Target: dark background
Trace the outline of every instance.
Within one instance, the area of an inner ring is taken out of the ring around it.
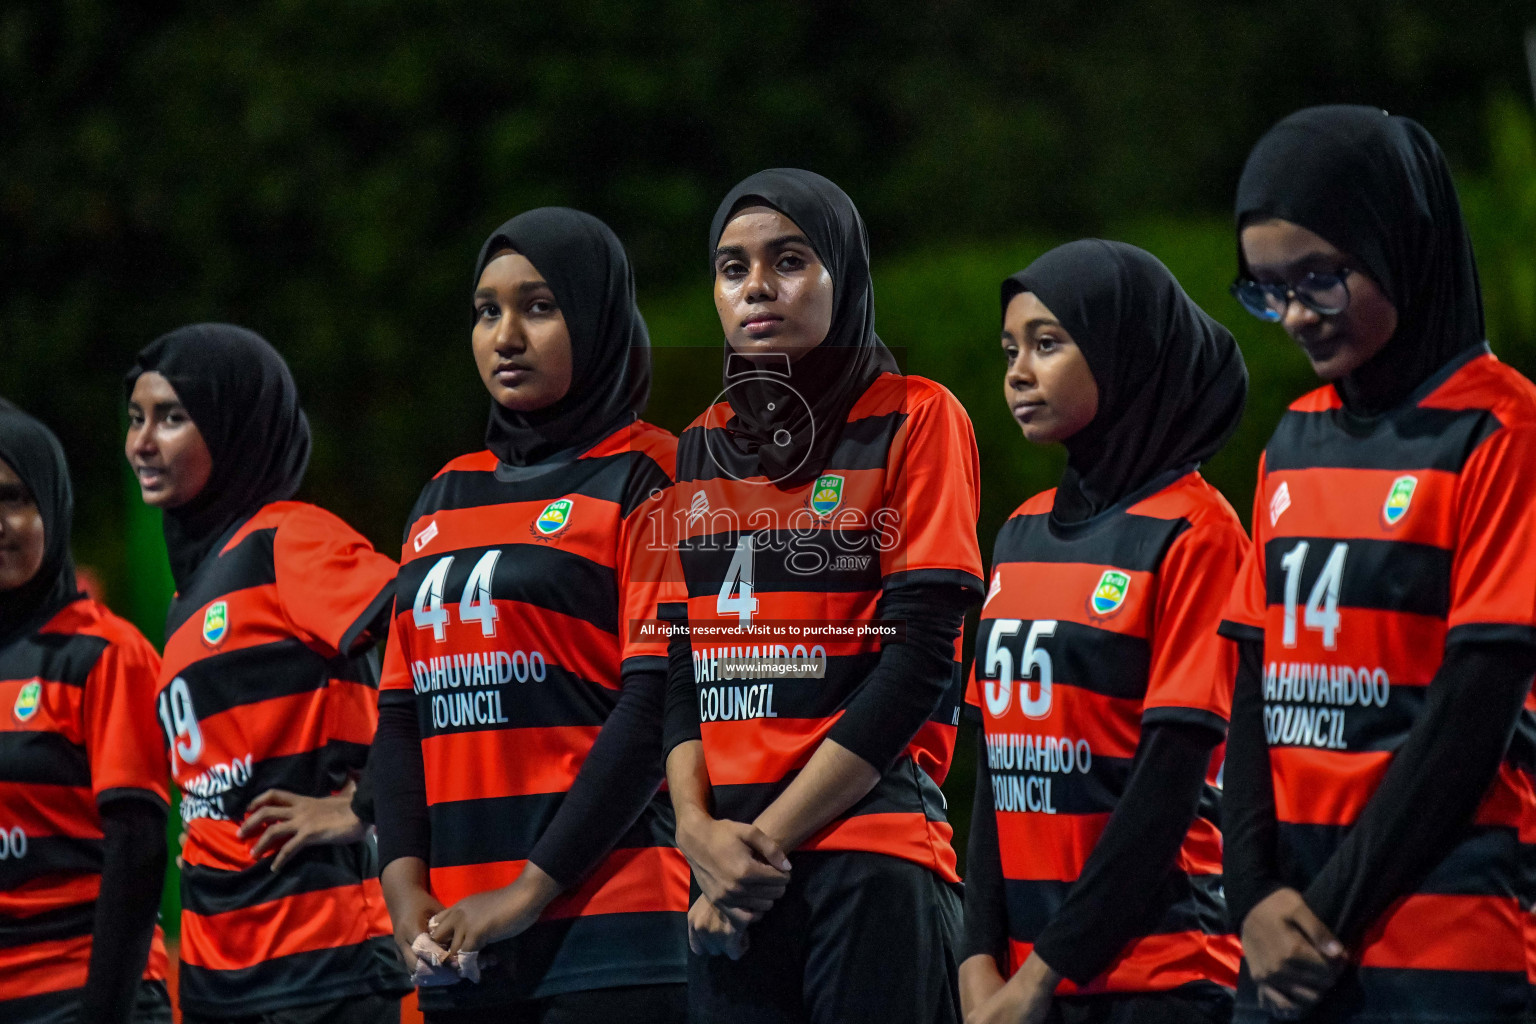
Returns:
[[[651,419],[679,430],[717,390],[720,337],[710,298],[705,236],[714,205],[733,182],[764,166],[803,165],[837,180],[860,206],[872,232],[879,331],[914,371],[946,383],[970,409],[983,453],[983,552],[1009,509],[1055,480],[1061,456],[1026,447],[1001,402],[997,283],[1056,242],[1098,233],[1149,247],[1242,342],[1255,385],[1243,429],[1207,472],[1246,518],[1258,452],[1284,405],[1316,381],[1281,331],[1250,320],[1225,293],[1236,267],[1229,205],[1247,148],[1281,115],[1314,102],[1368,102],[1421,120],[1449,152],[1478,249],[1494,350],[1528,374],[1536,370],[1536,132],[1524,38],[1536,15],[1528,0],[1189,4],[1172,0],[995,4],[900,0],[830,4],[577,1],[555,4],[410,2],[112,5],[60,0],[0,6],[0,392],[51,424],[70,453],[79,501],[76,554],[102,578],[108,599],[158,642],[168,586],[155,513],[144,510],[122,464],[122,374],[142,344],[187,321],[223,319],[257,328],[288,356],[314,427],[317,446],[302,496],[336,510],[392,555],[415,493],[444,460],[478,446],[488,405],[469,356],[469,276],[479,243],[501,220],[537,204],[575,205],[603,217],[629,246],[658,355]],[[972,759],[964,753],[949,786],[963,839]]]

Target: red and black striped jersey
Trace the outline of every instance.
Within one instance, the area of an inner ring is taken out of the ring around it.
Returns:
[[[1427,686],[1441,665],[1448,640],[1536,638],[1536,387],[1481,346],[1451,363],[1396,409],[1368,421],[1348,416],[1331,386],[1295,401],[1281,421],[1261,458],[1254,514],[1254,543],[1221,629],[1234,639],[1262,639],[1264,712],[1278,826],[1277,859],[1284,883],[1302,890],[1326,863],[1377,788],[1391,760],[1425,709]],[[1387,1020],[1513,1020],[1526,1005],[1532,930],[1523,875],[1533,848],[1520,840],[1536,825],[1536,797],[1530,776],[1515,765],[1530,760],[1532,716],[1527,711],[1509,755],[1464,837],[1417,888],[1374,925],[1362,943],[1359,968],[1340,983],[1356,990],[1340,996]]]
[[[962,406],[944,387],[924,378],[888,373],[876,379],[853,406],[819,477],[800,486],[781,487],[761,476],[756,457],[743,454],[725,436],[733,410],[723,401],[706,410],[679,438],[677,481],[666,523],[676,541],[681,575],[667,586],[668,605],[686,604],[704,750],[717,816],[751,822],[785,788],[823,742],[880,658],[881,635],[857,632],[859,624],[874,624],[883,592],[907,584],[952,583],[980,592],[982,568],[975,529],[979,506],[978,459],[972,426]],[[957,637],[951,684],[937,709],[869,794],[799,847],[805,850],[859,850],[901,857],[929,867],[949,881],[959,880],[940,786],[950,767],[964,686]],[[822,665],[821,679],[757,674],[737,658],[794,658]],[[799,643],[792,638],[753,642],[750,630],[772,622],[838,630]],[[714,640],[705,632],[721,626],[738,636]]]
[[[1193,722],[1225,733],[1236,667],[1236,646],[1215,630],[1247,547],[1247,536],[1228,502],[1194,471],[1171,480],[1166,476],[1115,507],[1078,524],[1052,522],[1053,490],[1022,504],[998,533],[989,592],[980,617],[969,701],[979,706],[984,724],[988,773],[993,789],[1009,936],[1010,971],[1017,971],[1067,898],[1126,789],[1144,724]],[[1241,951],[1225,920],[1216,780],[1220,751],[1213,755],[1208,785],[1166,885],[1150,896],[1146,925],[1103,974],[1082,986],[1063,979],[1060,994],[1162,991],[1201,981],[1233,988]]]
[[[286,501],[269,504],[237,526],[197,570],[169,607],[165,654],[155,701],[187,832],[181,877],[180,1006],[207,1015],[251,1015],[373,991],[408,990],[377,878],[376,852],[371,842],[306,848],[275,874],[236,833],[251,800],[274,786],[305,796],[330,796],[363,768],[377,721],[375,672],[359,651],[391,597],[396,565],[336,516],[312,505]]]
[[[14,1020],[37,1020],[75,1000],[87,976],[104,853],[100,806],[120,797],[146,799],[168,808],[169,792],[160,736],[153,712],[153,693],[161,661],[151,645],[133,626],[86,597],[67,604],[37,631],[0,648],[0,848],[0,1010]],[[167,960],[160,929],[156,926],[144,979],[165,979]]]
[[[663,429],[639,421],[614,432],[578,457],[521,467],[505,466],[488,450],[451,461],[423,490],[407,529],[380,700],[412,700],[420,729],[430,832],[429,885],[444,905],[515,881],[564,799],[619,696],[622,672],[639,668],[665,672],[665,640],[632,641],[627,622],[655,618],[656,592],[666,552],[646,532],[647,514],[670,486],[677,439]],[[421,990],[423,1009],[504,1004],[586,989],[685,981],[688,867],[676,845],[670,801],[661,793],[588,877],[553,901],[535,925],[513,938],[486,947],[497,962],[484,970],[480,984]]]

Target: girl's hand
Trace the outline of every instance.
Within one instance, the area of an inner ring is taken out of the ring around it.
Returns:
[[[352,811],[351,802],[356,783],[350,781],[343,790],[329,797],[308,797],[275,788],[264,792],[248,805],[247,814],[237,834],[239,839],[248,839],[255,835],[261,835],[251,850],[252,857],[258,859],[276,851],[270,870],[276,872],[304,848],[316,845],[344,845],[360,841],[366,833],[366,826]]]
[[[690,949],[696,954],[709,956],[724,955],[738,961],[750,946],[745,928],[738,928],[728,917],[701,895],[694,903],[688,914],[688,933]]]
[[[477,952],[487,945],[521,934],[537,921],[547,906],[559,894],[560,886],[546,873],[530,862],[512,883],[504,887],[470,895],[450,907],[431,916],[427,926],[430,937],[446,950],[448,959],[456,958],[460,952]]]
[[[392,922],[397,949],[408,971],[414,975],[418,968],[418,958],[413,946],[418,936],[427,930],[429,919],[443,909],[443,905],[428,889],[426,883],[427,874],[424,862],[417,857],[392,860],[381,873],[381,885]]]
[[[762,916],[785,891],[789,882],[790,862],[778,844],[759,829],[750,824],[696,815],[686,821],[679,819],[677,840],[705,897],[714,908],[727,916],[735,927],[742,929]]]
[[[1047,1019],[1060,978],[1040,957],[1032,952],[1019,970],[983,1004],[965,1015],[965,1024],[1041,1024]]]
[[[1332,985],[1348,963],[1347,951],[1305,903],[1298,890],[1283,887],[1266,897],[1248,914],[1242,925],[1242,948],[1257,987],[1260,1005],[1278,1019],[1295,1019],[1310,1011]]]

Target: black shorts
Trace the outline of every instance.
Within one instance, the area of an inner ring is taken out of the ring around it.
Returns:
[[[0,1017],[9,1024],[78,1024],[78,1013],[81,988],[0,1002]],[[140,981],[132,1017],[132,1024],[172,1024],[172,1007],[165,981]]]
[[[371,993],[251,1015],[223,1017],[182,1012],[182,1024],[399,1024],[402,995]]]
[[[685,1024],[687,1009],[686,985],[670,984],[605,988],[572,992],[516,1004],[472,1009],[429,1011],[424,1014],[426,1024]]]
[[[690,1020],[696,1024],[956,1024],[960,1020],[956,953],[961,924],[961,901],[957,888],[923,866],[891,856],[861,852],[804,852],[790,855],[793,867],[788,891],[749,931],[749,948],[740,961],[689,954]]]

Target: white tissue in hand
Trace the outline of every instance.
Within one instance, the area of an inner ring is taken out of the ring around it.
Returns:
[[[414,941],[411,948],[417,959],[417,966],[412,975],[412,983],[419,987],[428,987],[450,985],[460,981],[460,974],[446,963],[447,957],[447,950],[437,944],[427,932],[421,932]],[[475,973],[478,981],[478,966]]]

